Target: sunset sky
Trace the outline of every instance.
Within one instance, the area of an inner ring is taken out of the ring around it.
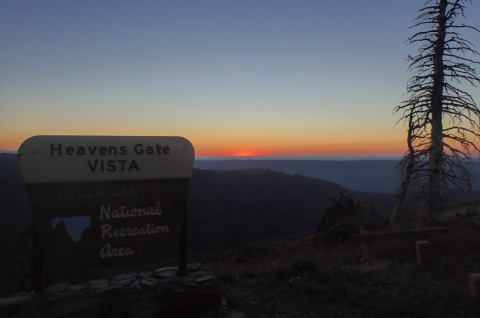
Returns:
[[[415,47],[406,45],[405,40],[415,32],[408,28],[425,1],[421,0],[386,1],[382,0],[356,1],[291,0],[125,1],[18,1],[0,1],[0,149],[16,150],[24,140],[33,135],[123,135],[182,136],[190,140],[195,147],[197,156],[221,156],[254,155],[270,156],[337,155],[402,155],[406,149],[404,124],[394,126],[400,115],[392,114],[393,109],[404,97],[406,83],[412,74],[407,72],[406,54],[415,54]],[[467,6],[465,22],[480,27],[480,3]],[[480,35],[464,34],[480,49]],[[480,104],[480,89],[469,88],[476,101]]]

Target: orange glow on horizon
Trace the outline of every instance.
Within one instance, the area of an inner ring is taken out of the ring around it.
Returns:
[[[253,152],[247,151],[243,151],[236,153],[231,156],[238,157],[244,157],[259,156],[259,155]]]
[[[381,141],[374,141],[366,142],[360,141],[317,144],[295,144],[290,140],[286,141],[285,144],[278,140],[268,142],[258,139],[248,143],[239,140],[231,141],[217,140],[211,143],[202,138],[197,140],[191,138],[190,140],[194,146],[196,157],[249,157],[266,156],[270,157],[277,156],[401,156],[405,154],[406,150],[406,144],[403,140]],[[18,150],[19,146],[26,138],[19,137],[14,140],[0,140],[0,150]]]
[[[13,151],[17,151],[20,145],[18,145],[15,143],[13,142],[9,142],[11,143],[1,143],[0,146],[0,150]]]
[[[263,148],[257,147],[247,150],[235,150],[233,146],[229,146],[230,149],[219,149],[210,145],[200,145],[196,146],[196,156],[201,157],[233,157],[278,156],[401,156],[405,154],[406,150],[406,145],[402,142],[373,142],[369,143],[363,142],[358,143],[319,145],[272,147],[267,146]]]
[[[278,150],[279,151],[258,152],[254,153],[248,152],[238,152],[234,153],[230,152],[214,151],[196,151],[195,157],[256,157],[293,156],[402,156],[405,154],[405,150],[379,151],[375,149],[371,150],[356,151],[354,152],[347,149],[342,151],[335,150],[329,151],[307,152],[294,152]]]

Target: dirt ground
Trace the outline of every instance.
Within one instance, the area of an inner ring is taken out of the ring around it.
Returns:
[[[468,317],[468,301],[467,280],[470,273],[480,273],[480,230],[471,228],[467,219],[458,219],[447,224],[448,234],[429,238],[435,253],[433,266],[428,270],[421,269],[416,260],[415,242],[422,239],[399,239],[375,243],[378,258],[372,261],[364,261],[359,242],[325,244],[319,239],[308,239],[311,233],[260,242],[233,250],[197,256],[220,280],[228,302],[228,306],[245,313],[247,317],[390,317],[446,317]]]

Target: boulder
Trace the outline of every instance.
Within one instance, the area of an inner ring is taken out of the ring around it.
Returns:
[[[386,230],[388,227],[388,221],[378,214],[372,206],[366,202],[358,199],[355,204],[351,204],[353,200],[345,199],[345,194],[341,195],[339,199],[332,198],[327,204],[327,208],[319,223],[315,232],[327,236],[340,236],[344,237],[359,233],[358,226],[362,229],[372,232],[379,230]]]
[[[337,238],[340,238],[341,242],[345,242],[351,239],[352,235],[360,234],[361,230],[361,225],[357,222],[353,220],[346,220],[334,225],[328,231],[325,237],[325,241],[329,242]]]

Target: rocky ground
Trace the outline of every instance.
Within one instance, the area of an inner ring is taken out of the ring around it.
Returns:
[[[371,261],[364,260],[359,243],[324,243],[310,233],[286,238],[264,241],[235,249],[195,257],[218,276],[229,307],[244,313],[246,317],[391,317],[468,317],[468,299],[467,282],[469,273],[480,272],[480,230],[472,228],[467,220],[456,220],[448,224],[448,234],[429,239],[435,251],[435,261],[430,270],[421,269],[416,262],[415,243],[417,239],[402,239],[387,241],[376,244],[378,259]]]
[[[215,275],[224,295],[223,317],[236,318],[244,317],[259,318],[306,317],[436,317],[468,317],[468,298],[467,281],[469,273],[480,273],[480,229],[472,227],[467,219],[458,219],[447,224],[448,234],[429,238],[435,253],[433,266],[426,271],[417,264],[415,246],[416,238],[385,241],[375,244],[377,258],[372,261],[364,260],[359,242],[349,242],[341,244],[337,242],[325,243],[318,236],[308,233],[282,238],[266,240],[234,249],[199,255],[191,255],[188,262],[198,262]],[[24,282],[14,283],[31,291],[31,281],[27,278]]]

